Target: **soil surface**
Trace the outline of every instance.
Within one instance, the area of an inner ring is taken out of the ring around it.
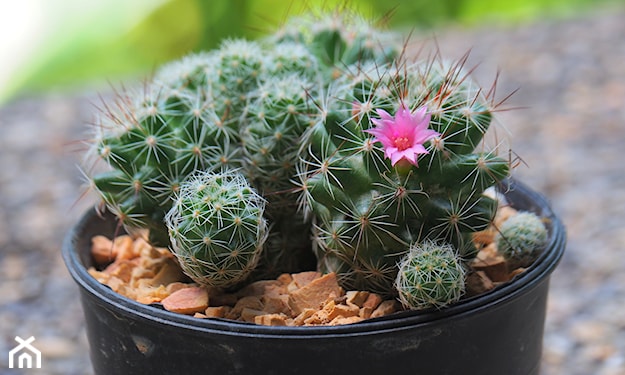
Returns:
[[[468,66],[479,64],[474,76],[488,87],[500,69],[498,98],[520,89],[503,107],[523,108],[499,113],[499,119],[512,137],[512,159],[519,155],[521,163],[513,175],[547,196],[568,228],[568,251],[552,276],[541,375],[625,375],[625,255],[625,171],[622,158],[625,145],[625,8],[596,11],[567,19],[543,21],[515,26],[493,26],[470,29],[454,28],[436,32],[436,40],[443,56],[458,58],[471,48]],[[91,374],[84,323],[75,285],[64,267],[60,254],[61,242],[68,229],[96,199],[90,195],[78,200],[85,187],[78,167],[84,147],[79,141],[89,136],[87,123],[92,122],[99,96],[94,90],[15,99],[0,109],[0,342],[0,373],[7,373],[6,353],[16,346],[15,336],[37,338],[33,344],[43,353],[43,368],[39,374]],[[508,137],[502,126],[497,134],[499,140]],[[416,49],[422,39],[413,35]]]

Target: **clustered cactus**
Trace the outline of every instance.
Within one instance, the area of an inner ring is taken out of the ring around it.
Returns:
[[[485,229],[493,218],[498,203],[481,193],[504,178],[509,174],[508,162],[491,152],[475,151],[491,121],[489,103],[458,65],[447,65],[436,59],[411,63],[393,64],[368,70],[362,66],[356,77],[346,76],[345,81],[331,96],[340,98],[327,109],[326,119],[311,129],[308,149],[301,159],[299,174],[304,210],[315,215],[314,235],[315,249],[323,271],[335,271],[350,288],[369,288],[381,293],[392,289],[397,264],[412,242],[435,239],[451,243],[464,258],[471,258],[477,253],[471,238],[473,232]],[[420,147],[421,153],[417,160],[393,160],[394,156],[408,149],[413,157]],[[422,123],[429,123],[429,129],[419,129]],[[376,141],[382,143],[384,152],[375,145]]]
[[[111,167],[109,171],[91,174],[91,182],[106,204],[126,227],[149,228],[152,242],[171,246],[184,269],[203,284],[216,286],[233,285],[247,278],[271,277],[283,272],[295,272],[315,261],[320,272],[336,272],[343,287],[374,291],[384,295],[417,296],[405,283],[428,278],[399,268],[411,267],[427,253],[466,262],[477,254],[471,234],[486,228],[494,217],[498,202],[481,193],[509,176],[509,162],[482,146],[496,105],[463,68],[463,60],[452,64],[437,56],[412,60],[405,58],[398,35],[381,31],[356,14],[341,12],[294,18],[272,35],[260,41],[227,40],[217,50],[190,55],[161,68],[140,94],[121,94],[116,106],[106,106],[94,143],[94,153]],[[454,268],[453,291],[431,290],[444,301],[433,302],[433,294],[414,306],[443,306],[462,293],[462,266]],[[444,250],[417,251],[421,244],[429,249],[437,244]]]

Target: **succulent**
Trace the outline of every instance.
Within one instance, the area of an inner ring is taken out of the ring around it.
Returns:
[[[149,228],[152,242],[171,246],[180,259],[199,261],[210,272],[230,273],[236,267],[224,266],[212,253],[199,251],[206,227],[214,227],[213,212],[195,213],[192,203],[199,198],[188,190],[201,179],[213,185],[218,177],[224,185],[245,185],[243,199],[256,201],[259,194],[264,203],[251,204],[250,211],[262,211],[256,231],[258,243],[247,243],[246,260],[240,262],[242,278],[259,279],[316,267],[320,272],[336,272],[344,288],[374,291],[385,296],[398,294],[394,287],[399,263],[414,243],[447,243],[467,262],[477,253],[471,235],[488,227],[494,216],[498,202],[482,193],[509,176],[509,162],[485,147],[484,135],[489,128],[497,103],[467,74],[463,60],[451,64],[438,56],[410,61],[402,51],[399,35],[380,30],[362,17],[347,11],[293,18],[275,33],[260,41],[227,40],[215,51],[192,54],[159,69],[141,93],[121,93],[116,106],[106,106],[93,145],[93,153],[110,167],[106,172],[90,173],[91,183],[108,207],[127,228]],[[187,266],[188,273],[201,280],[197,266]],[[214,210],[214,206],[203,204],[201,209]],[[178,221],[190,215],[198,219]],[[214,253],[226,254],[225,247]]]
[[[448,244],[439,245],[431,241],[427,240],[421,243],[413,244],[401,260],[395,284],[401,302],[404,307],[411,309],[441,308],[458,301],[465,292],[465,270],[461,259],[454,248]]]
[[[493,105],[462,68],[461,64],[451,64],[435,58],[399,64],[352,67],[335,83],[327,105],[323,110],[326,117],[307,132],[307,149],[302,154],[299,168],[300,204],[304,211],[315,217],[314,242],[321,270],[337,272],[346,287],[370,290],[384,294],[390,292],[397,271],[396,264],[412,242],[433,239],[451,243],[466,260],[473,257],[477,251],[471,239],[471,233],[485,229],[491,222],[498,207],[496,201],[481,193],[509,175],[509,162],[482,147],[482,138],[491,123]]]
[[[152,242],[165,246],[170,242],[162,219],[171,206],[172,198],[185,178],[199,170],[217,170],[231,164],[232,152],[228,140],[236,137],[238,130],[230,124],[225,125],[213,107],[210,93],[205,87],[206,76],[202,73],[207,55],[188,57],[183,62],[164,68],[165,76],[171,86],[167,86],[158,78],[155,84],[147,86],[140,95],[131,92],[120,94],[116,107],[108,107],[97,127],[97,133],[93,145],[96,155],[110,166],[111,170],[91,175],[91,182],[109,208],[127,228],[149,227]],[[180,75],[174,80],[173,70]]]
[[[255,268],[267,237],[267,224],[264,216],[265,200],[251,187],[243,175],[233,170],[221,172],[200,172],[182,183],[173,206],[165,218],[171,240],[171,249],[176,256],[184,272],[198,284],[213,287],[232,287],[245,280]]]
[[[294,55],[303,61],[302,66],[308,66],[316,60],[310,55],[301,57],[301,50],[282,48],[274,55],[264,56],[258,43],[239,40],[228,40],[218,50],[190,55],[162,67],[141,92],[126,92],[119,95],[114,106],[107,103],[97,124],[91,153],[111,167],[108,171],[90,174],[91,183],[108,207],[128,229],[149,227],[152,242],[166,246],[169,242],[163,219],[172,204],[172,198],[185,178],[199,170],[220,170],[224,168],[239,168],[248,162],[249,154],[244,155],[241,136],[252,120],[247,108],[252,104],[252,97],[261,84],[261,79],[273,80],[273,75],[263,75],[264,71],[274,72]],[[288,68],[278,69],[285,73]],[[295,89],[304,87],[295,85]]]
[[[498,251],[506,260],[510,268],[526,267],[532,263],[538,256],[546,244],[548,237],[547,229],[541,219],[535,213],[524,211],[510,217],[502,223],[496,238],[496,242]]]

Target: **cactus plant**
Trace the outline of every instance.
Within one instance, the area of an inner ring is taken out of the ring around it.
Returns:
[[[430,238],[452,243],[466,259],[473,257],[477,251],[471,240],[471,233],[487,228],[498,206],[494,200],[482,194],[487,188],[499,182],[509,174],[508,161],[482,148],[482,138],[490,124],[494,106],[458,64],[450,64],[435,58],[395,66],[355,67],[340,80],[330,97],[338,99],[328,104],[326,118],[308,131],[308,147],[303,154],[299,172],[302,207],[317,218],[315,226],[315,247],[322,270],[338,272],[344,284],[351,288],[362,288],[382,293],[391,290],[396,273],[395,265],[410,243]]]
[[[232,287],[245,280],[254,269],[259,259],[267,234],[267,225],[264,216],[265,201],[249,184],[243,175],[233,170],[221,172],[202,172],[189,178],[182,183],[175,202],[165,218],[172,244],[171,249],[178,259],[183,271],[198,284],[213,287]]]
[[[511,269],[528,266],[536,259],[546,244],[548,233],[544,224],[540,218],[535,214],[528,211],[524,211],[513,215],[503,222],[496,237],[496,243],[498,251],[506,260]]]
[[[234,279],[270,277],[307,268],[312,256],[320,272],[336,272],[344,288],[370,290],[386,296],[398,294],[394,287],[400,261],[416,243],[447,243],[467,262],[477,253],[471,235],[488,227],[494,216],[498,202],[482,193],[509,175],[509,162],[485,147],[484,135],[490,126],[497,103],[474,82],[463,67],[465,60],[450,64],[438,55],[423,59],[409,60],[402,51],[399,35],[377,29],[362,17],[346,12],[294,18],[273,34],[260,41],[226,40],[217,50],[190,55],[161,68],[140,94],[120,95],[117,107],[107,106],[94,142],[94,154],[109,165],[110,171],[91,174],[91,182],[111,211],[128,227],[149,227],[152,242],[171,245],[175,253],[195,254],[178,256],[191,275],[200,280],[196,265],[185,265],[188,260],[203,259],[183,239],[182,232],[200,240],[208,222],[179,219],[191,215],[193,196],[188,187],[202,180],[236,181],[239,186],[247,183],[245,199],[256,201],[256,192],[264,198],[265,205],[256,202],[251,209],[265,212],[254,233],[260,236],[258,243],[248,245],[242,275]],[[210,213],[200,213],[197,218],[212,217]],[[203,209],[214,210],[215,206],[203,205]],[[224,266],[211,266],[225,273]]]
[[[428,240],[418,244],[413,244],[401,260],[395,284],[401,302],[404,307],[411,309],[442,308],[459,300],[465,292],[465,270],[461,259],[454,248],[448,244],[440,245]]]
[[[91,184],[103,199],[107,206],[128,229],[149,227],[152,242],[165,246],[169,242],[162,218],[171,206],[171,198],[186,177],[198,170],[219,170],[224,167],[236,168],[253,165],[253,159],[249,152],[244,155],[241,136],[258,113],[247,109],[266,98],[261,95],[273,81],[277,71],[285,75],[293,69],[308,67],[314,72],[315,58],[299,49],[281,45],[275,47],[276,53],[265,56],[258,43],[239,40],[224,41],[220,49],[212,52],[193,54],[162,67],[140,93],[128,91],[120,94],[115,105],[107,105],[96,125],[96,135],[92,143],[92,155],[109,165],[110,171],[90,173]],[[291,84],[291,92],[298,89],[302,91],[309,86],[288,80],[280,86]],[[304,94],[300,93],[297,99],[302,103]],[[275,150],[276,156],[285,149]]]

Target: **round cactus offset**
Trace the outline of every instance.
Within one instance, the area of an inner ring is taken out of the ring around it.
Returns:
[[[173,206],[165,218],[172,244],[171,249],[178,259],[184,272],[200,285],[215,287],[231,287],[245,280],[254,269],[259,259],[267,234],[267,225],[263,216],[265,201],[252,189],[243,176],[235,171],[228,171],[219,173],[201,172],[183,183]]]
[[[509,268],[514,269],[520,267],[527,267],[536,259],[546,244],[548,237],[547,229],[541,219],[535,214],[531,212],[521,212],[509,218],[502,224],[496,237],[496,242],[498,251],[508,262]]]
[[[426,241],[420,244],[414,244],[401,261],[395,285],[399,293],[399,298],[404,307],[411,309],[441,308],[458,301],[465,292],[465,271],[461,260],[452,246],[447,244],[439,245],[430,241]]]

